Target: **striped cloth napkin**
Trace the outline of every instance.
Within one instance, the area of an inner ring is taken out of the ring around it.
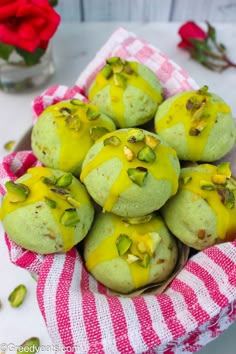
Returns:
[[[5,235],[11,261],[17,265],[38,274],[37,289],[37,299],[49,333],[57,352],[84,354],[114,354],[193,353],[218,336],[236,319],[236,241],[221,244],[207,249],[192,256],[164,293],[159,295],[148,294],[130,298],[113,296],[87,272],[80,255],[75,248],[65,254],[39,255],[25,250],[15,244]],[[126,59],[139,61],[147,65],[156,73],[164,88],[165,96],[168,97],[184,90],[193,89],[198,87],[192,78],[165,55],[149,43],[122,28],[118,28],[112,35],[79,77],[74,87],[56,86],[50,87],[32,103],[34,120],[49,105],[65,99],[77,97],[86,101],[86,96],[89,85],[107,57],[117,55]],[[30,167],[40,165],[31,150],[13,153],[5,157],[0,165],[0,193],[5,194],[4,184],[8,179],[15,180]],[[232,160],[233,152],[226,158]]]

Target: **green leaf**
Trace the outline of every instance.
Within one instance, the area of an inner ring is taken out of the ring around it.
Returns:
[[[214,42],[216,42],[216,31],[214,27],[208,22],[207,23],[208,29],[207,36],[208,40],[209,38]]]
[[[14,49],[14,47],[10,45],[5,44],[0,42],[0,57],[5,60],[7,61],[9,59],[10,55]]]
[[[226,48],[224,44],[220,43],[219,42],[218,48],[221,53],[224,54],[226,53]]]
[[[58,3],[58,1],[56,0],[49,0],[50,5],[53,7],[55,7]]]
[[[45,52],[45,50],[41,48],[37,48],[34,52],[31,53],[27,51],[20,48],[16,48],[16,52],[24,59],[26,65],[28,66],[32,66],[38,63],[41,57]]]
[[[207,42],[203,40],[193,39],[191,39],[191,42],[195,49],[199,51],[204,50],[209,48]]]

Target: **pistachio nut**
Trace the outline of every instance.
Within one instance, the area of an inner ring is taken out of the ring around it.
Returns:
[[[61,188],[65,188],[72,184],[73,177],[71,173],[66,173],[57,178],[57,180],[55,182],[55,186]]]
[[[135,158],[135,154],[129,147],[125,145],[123,150],[124,152],[124,154],[127,160],[128,161],[130,162],[131,161]]]
[[[137,157],[140,161],[142,161],[150,163],[154,161],[155,161],[156,157],[155,151],[149,146],[145,146],[138,152]]]
[[[104,142],[104,146],[109,145],[116,146],[120,145],[121,141],[117,136],[111,136],[109,137],[105,139],[104,138],[103,144]]]
[[[9,201],[12,203],[22,202],[26,200],[30,192],[30,189],[25,185],[21,183],[17,183],[12,181],[7,181],[5,185],[5,186],[7,190]]]
[[[27,291],[27,290],[25,286],[26,285],[20,284],[11,292],[8,298],[8,300],[11,306],[14,307],[19,307],[24,301]]]
[[[215,184],[209,181],[201,180],[200,183],[200,188],[203,190],[205,190],[212,191],[216,189]]]
[[[132,240],[125,234],[120,234],[116,241],[116,245],[119,256],[123,256],[129,249],[132,244]]]
[[[127,171],[127,173],[130,179],[136,184],[141,187],[142,187],[145,181],[146,176],[147,178],[148,170],[146,168],[142,167],[138,167],[134,168],[129,168]]]
[[[38,337],[31,337],[22,343],[19,347],[19,348],[16,353],[19,354],[27,354],[31,353],[36,354],[38,352],[40,344],[40,341]]]
[[[108,129],[107,129],[104,127],[91,127],[90,132],[90,136],[93,141],[95,141],[99,138],[106,134],[107,132],[108,134]]]
[[[129,135],[127,141],[130,143],[136,143],[144,140],[145,136],[144,132],[142,131],[144,130],[134,128],[130,130]]]
[[[76,208],[69,208],[65,210],[61,217],[60,221],[62,225],[69,227],[74,227],[79,221],[80,223],[80,219],[77,213]]]
[[[45,201],[48,206],[52,209],[55,209],[57,205],[55,201],[45,196]]]

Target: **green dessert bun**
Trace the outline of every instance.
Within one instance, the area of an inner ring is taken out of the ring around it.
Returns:
[[[161,210],[162,215],[168,227],[173,234],[186,245],[197,250],[202,250],[212,245],[236,239],[236,181],[231,175],[230,164],[227,162],[223,162],[216,166],[209,164],[203,164],[193,167],[186,167],[181,170],[179,188],[178,192],[165,204]]]
[[[88,152],[83,163],[80,178],[85,185],[89,193],[96,203],[100,205],[104,211],[112,212],[117,215],[131,217],[143,216],[159,209],[169,198],[177,192],[180,169],[179,161],[174,150],[170,147],[157,135],[148,131],[137,128],[125,128],[109,133],[98,139]]]
[[[176,264],[178,257],[178,251],[175,238],[170,234],[161,217],[153,214],[143,217],[135,219],[125,219],[110,213],[100,213],[96,215],[92,228],[83,243],[85,264],[87,269],[97,280],[110,289],[122,294],[127,294],[137,289],[147,286],[148,284],[161,282],[167,279],[171,274]]]
[[[1,217],[3,226],[10,239],[20,246],[26,249],[37,253],[46,254],[68,251],[85,237],[91,226],[94,215],[94,208],[89,196],[84,186],[70,173],[60,171],[44,167],[35,167],[28,169],[27,173],[14,182],[10,181],[6,182],[6,187],[7,191],[3,199],[1,210]]]
[[[230,108],[220,97],[213,93],[208,92],[208,87],[206,86],[196,91],[190,91],[182,92],[165,100],[159,107],[155,116],[155,132],[159,134],[169,145],[175,149],[180,160],[185,160],[207,162],[213,162],[225,156],[232,148],[235,143],[236,137],[236,128]]]
[[[159,105],[163,100],[163,92],[162,87],[157,77],[153,71],[143,64],[136,62],[123,60],[119,57],[112,57],[107,59],[105,64],[96,76],[88,91],[88,97],[91,102],[99,106],[99,109],[113,119],[117,127],[121,128],[139,126],[151,120],[154,116]]]
[[[76,177],[80,173],[82,162],[87,152],[97,138],[106,133],[116,129],[115,125],[111,119],[101,112],[98,107],[92,104],[88,104],[77,99],[73,99],[69,101],[63,101],[47,107],[39,117],[33,127],[31,139],[32,150],[36,156],[45,166],[73,173]]]

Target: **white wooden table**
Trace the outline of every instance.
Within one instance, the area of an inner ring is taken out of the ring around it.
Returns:
[[[212,72],[204,68],[197,63],[189,59],[188,53],[180,50],[176,46],[179,40],[177,33],[179,23],[151,23],[147,24],[137,23],[87,23],[83,24],[61,25],[54,39],[54,50],[57,69],[56,74],[47,85],[60,84],[73,86],[79,74],[93,57],[96,52],[118,26],[122,25],[126,29],[134,32],[160,49],[186,70],[201,85],[207,84],[211,90],[221,96],[231,106],[234,116],[236,116],[236,69],[231,69],[221,74]],[[40,337],[41,344],[47,347],[47,353],[52,353],[53,349],[41,314],[36,301],[36,283],[26,271],[17,267],[10,263],[6,246],[4,242],[2,228],[0,225],[0,299],[3,307],[0,309],[0,352],[5,352],[4,348],[1,344],[5,343],[9,344],[7,353],[15,353],[14,345],[20,344],[33,335]],[[30,93],[12,94],[0,93],[0,158],[7,153],[3,147],[4,143],[10,140],[19,140],[32,123],[31,106],[32,99],[43,91],[45,87]],[[201,354],[235,354],[235,345],[236,321],[227,331],[200,351]],[[217,32],[220,39],[228,48],[229,55],[236,61],[236,25],[224,24],[217,24]],[[10,308],[7,298],[12,289],[20,283],[24,283],[28,289],[27,300],[22,307],[15,309]],[[40,353],[46,352],[44,348]]]

